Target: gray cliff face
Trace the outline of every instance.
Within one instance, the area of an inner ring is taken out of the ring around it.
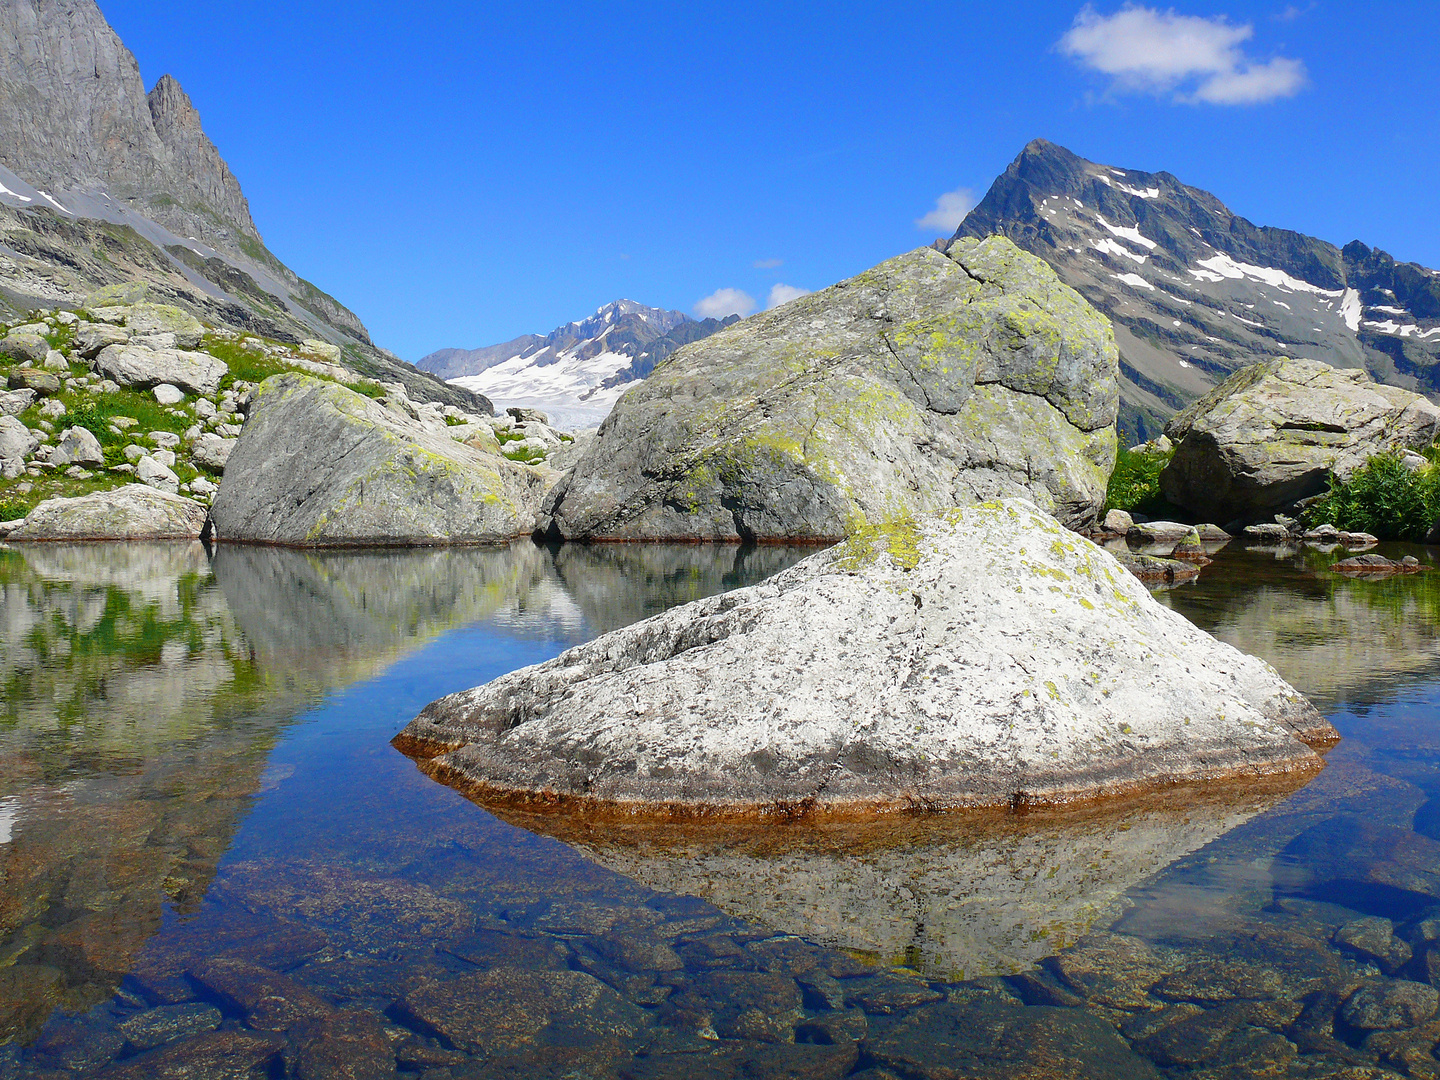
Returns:
[[[315,338],[340,347],[348,367],[371,378],[403,383],[414,400],[447,402],[470,411],[490,412],[484,397],[444,383],[374,346],[360,319],[333,298],[289,269],[264,247],[238,181],[202,128],[199,113],[178,83],[166,74],[147,96],[136,60],[115,35],[93,0],[0,0],[0,230],[0,319],[47,307],[81,307],[100,289],[143,283],[150,299],[181,307],[209,324],[296,345]]]
[[[1038,138],[1025,148],[961,225],[954,239],[1002,235],[1050,264],[1059,276],[1112,320],[1120,356],[1121,430],[1136,442],[1158,434],[1165,418],[1200,397],[1239,368],[1256,361],[1283,356],[1318,360],[1337,368],[1365,369],[1378,381],[1426,394],[1440,393],[1440,275],[1355,242],[1343,248],[1291,230],[1256,225],[1233,213],[1214,194],[1186,185],[1170,173],[1129,170],[1091,162]]]
[[[147,98],[136,59],[120,41],[92,0],[5,0],[0,5],[0,40],[4,44],[0,72],[0,122],[8,136],[0,146],[0,163],[49,193],[77,189],[104,191],[181,234],[232,245],[242,237],[259,238],[240,187],[200,127],[199,117],[178,83],[166,75]]]
[[[217,210],[223,219],[239,223],[248,233],[259,236],[250,215],[249,205],[236,179],[212,142],[202,130],[199,113],[177,81],[166,73],[149,93],[147,100],[156,133],[171,155],[175,170],[194,185],[203,204]]]
[[[1102,504],[1115,453],[1116,355],[1109,324],[1040,262],[1002,238],[957,243],[946,256],[925,248],[889,260],[856,277],[741,322],[680,350],[621,398],[575,467],[548,497],[541,524],[555,539],[816,541],[844,538],[858,526],[997,497],[1023,495],[1075,527],[1091,524]]]

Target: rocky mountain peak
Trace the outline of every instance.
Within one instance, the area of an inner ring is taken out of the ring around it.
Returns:
[[[175,79],[166,76],[147,96],[136,59],[121,42],[93,0],[0,0],[0,127],[7,135],[0,143],[0,164],[41,189],[96,193],[121,202],[181,236],[195,236],[217,247],[236,249],[241,237],[259,238],[238,183],[201,129],[199,115]]]
[[[156,134],[171,154],[176,172],[196,185],[203,202],[220,213],[223,218],[241,225],[245,231],[258,237],[246,199],[239,184],[213,143],[203,131],[199,114],[185,91],[171,75],[165,73],[146,97]]]
[[[1355,242],[1344,249],[1292,230],[1256,225],[1229,210],[1214,194],[1185,184],[1168,172],[1148,172],[1092,162],[1039,138],[1026,146],[962,223],[953,241],[1001,234],[1040,258],[1112,320],[1121,357],[1121,430],[1134,442],[1158,433],[1164,418],[1204,394],[1238,367],[1262,358],[1286,356],[1319,360],[1338,368],[1364,368],[1381,381],[1436,395],[1440,387],[1440,275]]]

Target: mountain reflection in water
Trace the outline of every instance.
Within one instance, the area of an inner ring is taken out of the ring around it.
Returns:
[[[1370,1015],[1344,1004],[1356,987],[1413,998],[1440,976],[1440,703],[1435,668],[1440,585],[1427,575],[1384,582],[1349,581],[1324,572],[1332,556],[1221,551],[1199,580],[1162,597],[1218,636],[1265,657],[1328,710],[1346,738],[1301,791],[1200,789],[1070,813],[899,819],[859,826],[596,828],[554,817],[499,820],[421,774],[387,742],[424,704],[673,605],[761,579],[810,553],[805,549],[618,545],[545,549],[525,542],[503,550],[320,553],[222,546],[211,562],[197,545],[0,547],[0,1036],[0,1076],[418,1075],[449,1076],[846,1076],[1078,1077],[1425,1075],[1440,1028],[1362,1029]]]

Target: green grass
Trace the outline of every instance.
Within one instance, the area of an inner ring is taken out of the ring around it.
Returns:
[[[1163,452],[1134,451],[1121,448],[1117,454],[1116,464],[1108,485],[1104,510],[1116,509],[1141,512],[1153,517],[1162,517],[1171,512],[1170,506],[1161,493],[1159,486],[1159,476],[1173,455],[1173,451]]]
[[[1371,458],[1344,483],[1332,478],[1327,493],[1305,510],[1304,523],[1311,528],[1328,523],[1342,530],[1368,532],[1383,540],[1422,541],[1440,517],[1440,468],[1436,467],[1437,447],[1432,447],[1426,454],[1432,464],[1415,471],[1408,469],[1396,454],[1382,454]]]
[[[229,372],[221,381],[221,390],[232,388],[237,381],[258,382],[277,374],[296,372],[329,381],[336,382],[327,376],[306,372],[235,339],[207,333],[199,348],[226,363]],[[375,399],[385,396],[386,391],[377,383],[370,380],[339,383],[360,394]],[[295,352],[293,347],[283,343],[265,341],[265,345],[277,345]]]
[[[546,456],[545,451],[532,448],[519,448],[512,451],[502,451],[502,455],[512,461],[528,464],[543,462]]]

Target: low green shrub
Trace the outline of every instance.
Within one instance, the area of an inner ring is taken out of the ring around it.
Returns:
[[[1307,508],[1303,521],[1310,529],[1328,523],[1341,530],[1368,532],[1383,540],[1422,541],[1440,517],[1440,469],[1433,463],[1436,449],[1430,448],[1431,465],[1413,471],[1404,464],[1398,455],[1386,453],[1371,458],[1344,483],[1332,477],[1327,492]]]
[[[79,427],[87,429],[103,444],[118,442],[118,438],[110,429],[110,413],[97,404],[87,402],[71,408],[62,419],[66,427]]]
[[[22,501],[11,499],[0,500],[0,521],[14,521],[26,517],[29,511],[29,506]]]
[[[1104,510],[1118,509],[1126,511],[1138,511],[1153,517],[1166,515],[1170,508],[1159,490],[1159,476],[1173,455],[1173,451],[1140,451],[1120,449],[1117,454],[1116,464],[1108,484]]]

